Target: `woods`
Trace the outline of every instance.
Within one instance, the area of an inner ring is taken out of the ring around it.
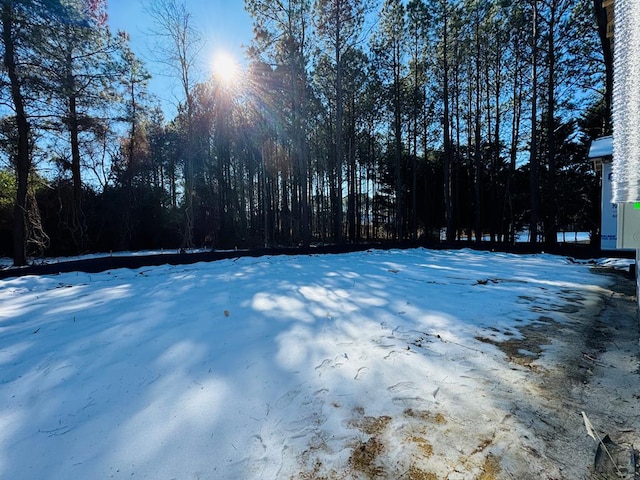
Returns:
[[[393,240],[504,242],[526,241],[553,244],[562,230],[599,233],[598,179],[585,155],[590,139],[610,133],[610,54],[600,39],[598,2],[587,0],[384,0],[284,0],[280,2],[244,1],[255,32],[237,79],[211,75],[200,81],[194,73],[201,39],[192,17],[180,0],[153,0],[148,8],[157,52],[181,86],[176,118],[165,118],[158,100],[148,91],[149,69],[131,50],[128,33],[109,31],[104,0],[2,0],[0,5],[3,80],[0,89],[3,107],[0,134],[0,254],[13,256],[15,265],[25,265],[30,257],[128,249],[243,248]]]

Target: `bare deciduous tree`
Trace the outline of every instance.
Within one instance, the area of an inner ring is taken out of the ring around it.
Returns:
[[[184,98],[184,108],[186,120],[186,137],[185,148],[182,154],[185,166],[185,189],[184,194],[185,212],[182,248],[190,248],[194,246],[193,240],[194,218],[193,206],[194,184],[194,131],[193,120],[194,108],[193,89],[197,82],[197,62],[202,46],[202,36],[193,24],[192,17],[186,8],[185,4],[175,0],[153,0],[147,8],[147,12],[151,17],[154,25],[150,32],[157,40],[154,60],[167,66],[178,77]]]

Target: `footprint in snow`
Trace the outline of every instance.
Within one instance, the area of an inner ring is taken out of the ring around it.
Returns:
[[[315,370],[320,372],[330,367],[331,363],[332,363],[330,359],[324,359],[320,364],[315,367]]]
[[[355,380],[361,380],[367,373],[369,369],[367,368],[369,367],[363,367],[359,368],[355,376],[354,377]]]
[[[394,393],[400,393],[414,390],[418,390],[418,389],[413,382],[400,382],[396,384],[387,388],[388,391]]]
[[[261,435],[257,434],[252,436],[250,440],[252,449],[260,456],[264,455],[266,452],[267,448],[265,444]]]
[[[290,406],[293,401],[302,391],[298,389],[294,389],[289,391],[278,399],[275,404],[277,408],[284,408]]]
[[[423,407],[425,403],[425,399],[419,396],[413,397],[396,397],[392,398],[393,404],[400,406],[404,408],[414,408],[418,409]]]
[[[299,438],[305,435],[307,431],[314,430],[327,422],[327,416],[317,412],[313,412],[311,415],[289,422],[285,428],[287,432],[294,434],[293,438]]]
[[[323,396],[323,397],[327,395],[329,393],[329,389],[325,388],[321,388],[313,393],[313,395],[314,397]]]

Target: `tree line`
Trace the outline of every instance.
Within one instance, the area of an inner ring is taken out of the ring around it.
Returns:
[[[0,130],[0,150],[4,167],[0,172],[0,253],[11,254],[16,265],[25,265],[30,256],[147,248],[243,248],[393,240],[514,242],[527,231],[527,241],[554,243],[560,230],[598,232],[598,181],[585,155],[589,139],[610,133],[611,59],[598,0],[383,0],[284,0],[280,2],[244,1],[255,31],[240,78],[229,81],[216,74],[200,79],[196,66],[202,39],[185,5],[176,0],[153,0],[148,7],[159,59],[180,85],[181,97],[175,117],[168,120],[148,90],[149,72],[131,49],[127,33],[109,31],[105,0],[1,0],[0,4],[3,80],[0,87],[4,107]]]

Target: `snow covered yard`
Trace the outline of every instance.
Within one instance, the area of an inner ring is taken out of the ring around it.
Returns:
[[[416,479],[566,478],[541,439],[530,431],[546,398],[529,379],[546,368],[560,349],[552,334],[598,308],[612,279],[561,257],[415,249],[356,253],[340,255],[248,258],[183,266],[16,278],[0,282],[0,479],[128,478],[175,479],[352,479],[361,478]],[[556,413],[580,428],[580,408]],[[584,433],[585,452],[575,453],[592,459],[592,445]]]

